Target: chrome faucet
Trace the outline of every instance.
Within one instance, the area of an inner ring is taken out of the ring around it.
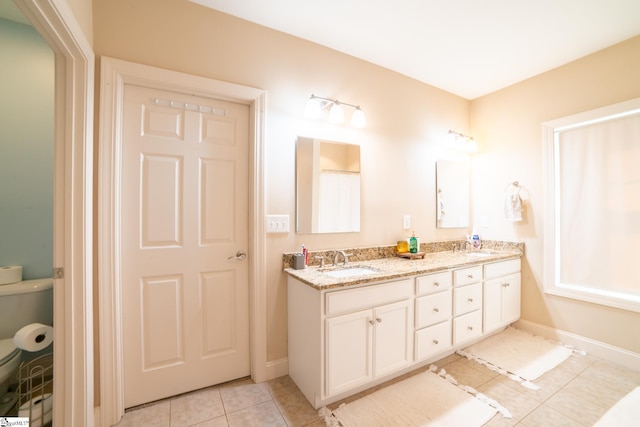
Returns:
[[[338,261],[339,255],[342,255],[344,260],[344,264],[345,266],[348,265],[349,260],[347,258],[353,254],[347,254],[343,251],[341,250],[335,252],[333,262],[333,266],[337,266],[338,265]]]
[[[320,268],[324,268],[325,260],[324,256],[314,256],[314,259],[318,259],[320,260],[320,264],[319,266]]]
[[[466,253],[468,249],[469,248],[467,247],[472,245],[472,243],[468,241],[464,241],[461,245],[460,251],[464,250]]]

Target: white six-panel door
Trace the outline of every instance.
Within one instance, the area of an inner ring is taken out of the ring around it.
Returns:
[[[248,247],[248,175],[249,107],[242,104],[180,94],[125,84],[122,130],[122,281],[125,408],[237,378],[250,375],[248,265],[245,253]]]

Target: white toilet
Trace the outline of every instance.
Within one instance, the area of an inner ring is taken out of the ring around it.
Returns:
[[[16,348],[13,342],[13,337],[20,328],[32,323],[53,324],[53,278],[29,280],[4,285],[0,285],[0,416],[5,415],[17,401],[14,393],[7,393],[9,385],[14,382],[18,367],[24,358],[21,350]]]

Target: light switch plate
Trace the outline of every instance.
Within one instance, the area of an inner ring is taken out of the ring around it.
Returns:
[[[266,233],[289,233],[289,215],[266,215]]]
[[[410,215],[406,214],[403,217],[403,228],[406,229],[410,229],[411,227],[411,219]]]

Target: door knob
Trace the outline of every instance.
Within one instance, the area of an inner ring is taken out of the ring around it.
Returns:
[[[240,251],[237,252],[235,256],[231,256],[227,259],[229,260],[233,260],[231,259],[238,260],[243,260],[246,258],[246,254],[245,252],[240,250]]]

